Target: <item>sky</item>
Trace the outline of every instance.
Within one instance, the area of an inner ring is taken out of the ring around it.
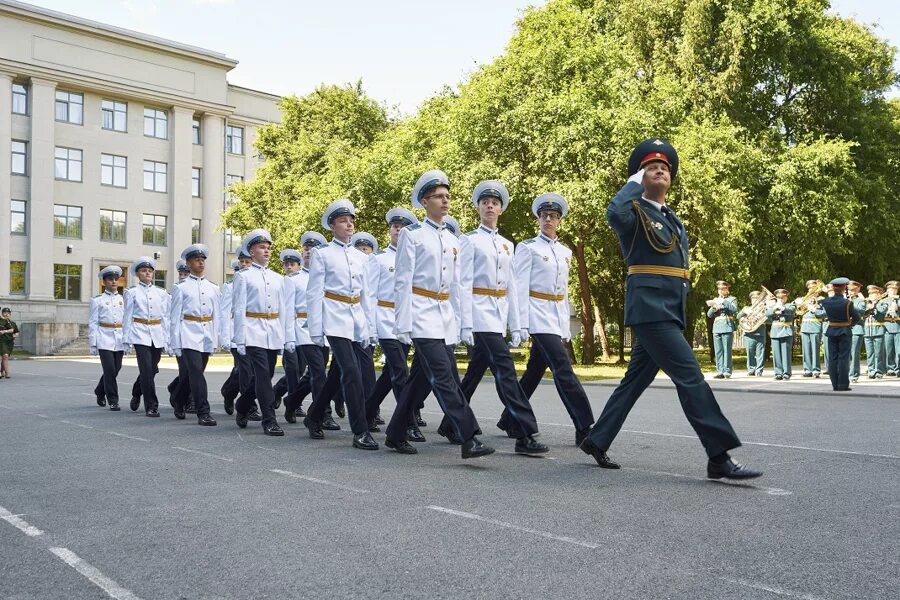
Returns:
[[[320,83],[349,83],[361,79],[366,93],[407,115],[415,112],[420,103],[447,85],[457,85],[474,69],[501,54],[525,7],[544,4],[544,0],[109,0],[32,0],[32,4],[219,52],[240,62],[227,78],[234,84],[281,95],[310,93]],[[878,34],[900,48],[900,2],[889,0],[831,0],[834,11],[875,26]]]

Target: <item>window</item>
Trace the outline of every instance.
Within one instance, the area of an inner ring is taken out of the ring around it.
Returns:
[[[55,116],[56,120],[79,125],[83,124],[83,95],[79,93],[62,91],[56,91]]]
[[[231,227],[224,230],[224,246],[228,254],[236,254],[241,244],[241,236],[235,235]]]
[[[192,244],[196,244],[201,242],[201,219],[192,219],[192,227],[191,232]]]
[[[127,103],[111,100],[104,99],[102,102],[102,128],[109,130],[123,132],[127,132]]]
[[[101,241],[124,243],[126,242],[126,212],[113,210],[100,209],[100,237]]]
[[[165,289],[166,285],[166,277],[167,271],[163,270],[154,270],[153,277],[153,285],[155,285]]]
[[[27,234],[26,219],[26,211],[27,205],[25,201],[19,200],[10,200],[11,212],[11,233],[22,234]]]
[[[27,142],[15,140],[12,140],[11,146],[12,160],[11,170],[13,174],[26,175],[27,173]]]
[[[157,245],[162,246],[166,245],[166,216],[147,214],[143,214],[143,243],[149,245]]]
[[[226,151],[235,154],[243,154],[243,137],[244,129],[240,127],[226,126]]]
[[[192,168],[192,197],[200,197],[200,192],[201,168]]]
[[[196,145],[201,145],[200,118],[192,118],[192,143]]]
[[[242,182],[244,178],[240,175],[226,175],[226,187],[226,191],[224,195],[226,208],[235,202],[232,193],[227,190],[229,188],[236,183]]]
[[[59,205],[54,205],[54,237],[59,238],[73,238],[80,239],[82,235],[82,208],[77,206]]]
[[[167,115],[166,111],[149,108],[144,108],[144,135],[146,136],[167,139]]]
[[[22,84],[12,84],[12,113],[26,115],[28,114],[27,108],[28,104],[28,95],[27,88]]]
[[[24,295],[26,292],[26,262],[22,261],[10,261],[10,278],[9,282],[11,295]]]
[[[127,158],[123,156],[119,156],[106,154],[101,154],[101,184],[125,188],[127,184]]]
[[[167,164],[165,163],[144,160],[144,178],[143,189],[148,191],[167,192]]]
[[[82,150],[60,147],[56,147],[55,152],[55,179],[82,182]]]
[[[81,265],[76,265],[54,264],[54,298],[58,300],[75,300],[77,301],[81,299]]]

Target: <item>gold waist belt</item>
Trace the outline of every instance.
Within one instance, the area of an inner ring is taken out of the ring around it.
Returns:
[[[492,296],[492,297],[501,298],[506,297],[507,293],[507,289],[499,289],[483,288],[473,287],[471,292],[475,295]]]
[[[183,315],[183,319],[187,321],[198,322],[209,322],[213,320],[213,316],[204,316],[188,315]],[[249,312],[248,315],[249,317]]]
[[[448,301],[450,296],[449,292],[438,292],[426,289],[413,286],[412,291],[413,294],[441,301]]]
[[[307,318],[307,313],[305,312],[297,312],[296,314],[296,318],[300,319],[303,318]]]
[[[395,309],[395,303],[390,301],[382,300],[377,300],[377,306],[385,308]]]
[[[119,323],[107,323],[101,322],[100,321],[99,326],[105,328],[119,329],[123,327],[123,325]]]
[[[323,296],[328,299],[348,304],[356,304],[360,302],[360,297],[356,296],[356,297],[347,296],[335,293],[336,292],[326,291]]]
[[[850,326],[852,325],[850,321],[830,321],[828,326],[835,326],[833,327],[844,326]]]
[[[245,316],[251,318],[263,319],[270,320],[276,319],[280,316],[278,312],[267,313],[263,312],[251,312],[247,311],[249,312],[245,312]]]
[[[715,320],[723,320],[721,319],[728,320],[734,320],[734,317],[732,316],[725,315],[722,315],[715,317]]]
[[[133,322],[146,325],[161,325],[162,321],[157,319],[153,319],[133,318]]]
[[[561,302],[565,299],[565,295],[560,294],[560,295],[546,293],[533,290],[529,290],[529,296],[533,298],[549,301],[557,302]]]
[[[628,267],[627,275],[644,274],[648,274],[677,277],[690,280],[690,273],[689,269],[654,265],[633,265]]]
[[[877,322],[873,322],[865,323],[866,326],[884,326],[884,323],[875,321]]]
[[[792,322],[784,322],[776,321],[772,324],[775,325],[779,325],[783,327],[791,327],[793,326]]]

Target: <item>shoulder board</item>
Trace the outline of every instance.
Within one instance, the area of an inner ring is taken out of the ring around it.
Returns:
[[[421,224],[419,223],[416,223],[409,225],[405,228],[411,231],[413,231],[421,228]]]
[[[375,255],[380,255],[385,253],[385,251],[383,250],[379,250],[375,252]]]
[[[536,238],[531,238],[524,240],[520,243],[527,244],[532,244],[536,242],[537,241]]]
[[[99,298],[103,296],[104,294],[101,293],[101,294],[96,295],[92,298]]]
[[[464,235],[466,236],[470,236],[475,234],[479,231],[477,229],[465,233]]]

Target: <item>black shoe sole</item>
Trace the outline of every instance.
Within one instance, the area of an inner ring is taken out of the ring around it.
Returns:
[[[119,411],[122,409],[117,405],[110,405],[109,407],[110,411]]]
[[[743,480],[754,479],[762,476],[762,473],[755,474],[749,475],[732,475],[720,474],[718,473],[714,474],[707,472],[707,478],[713,480],[728,479],[738,481]]]
[[[495,453],[495,448],[488,447],[474,452],[468,453],[462,453],[462,459],[467,459],[484,457]]]
[[[278,430],[274,431],[270,430],[264,430],[265,435],[276,437],[280,437],[285,435],[284,431],[282,430]]]
[[[146,413],[146,415],[147,417],[156,418],[160,417],[159,412],[151,414],[152,413]]]
[[[541,449],[532,449],[515,447],[514,451],[516,454],[529,455],[538,455],[550,452],[549,451],[549,447],[545,447]]]
[[[363,450],[378,450],[380,449],[378,445],[377,444],[373,445],[365,445],[359,444],[354,441],[353,446],[355,448]]]
[[[140,407],[141,402],[140,400],[134,401],[136,400],[132,400],[130,403],[130,409],[134,412],[136,412]]]
[[[208,422],[198,421],[198,424],[202,426],[217,426],[217,422],[215,421]]]
[[[392,449],[396,452],[400,454],[410,455],[414,454],[418,454],[417,450],[411,446],[406,447],[402,447],[395,443],[390,440],[386,440],[384,445],[388,448]]]

